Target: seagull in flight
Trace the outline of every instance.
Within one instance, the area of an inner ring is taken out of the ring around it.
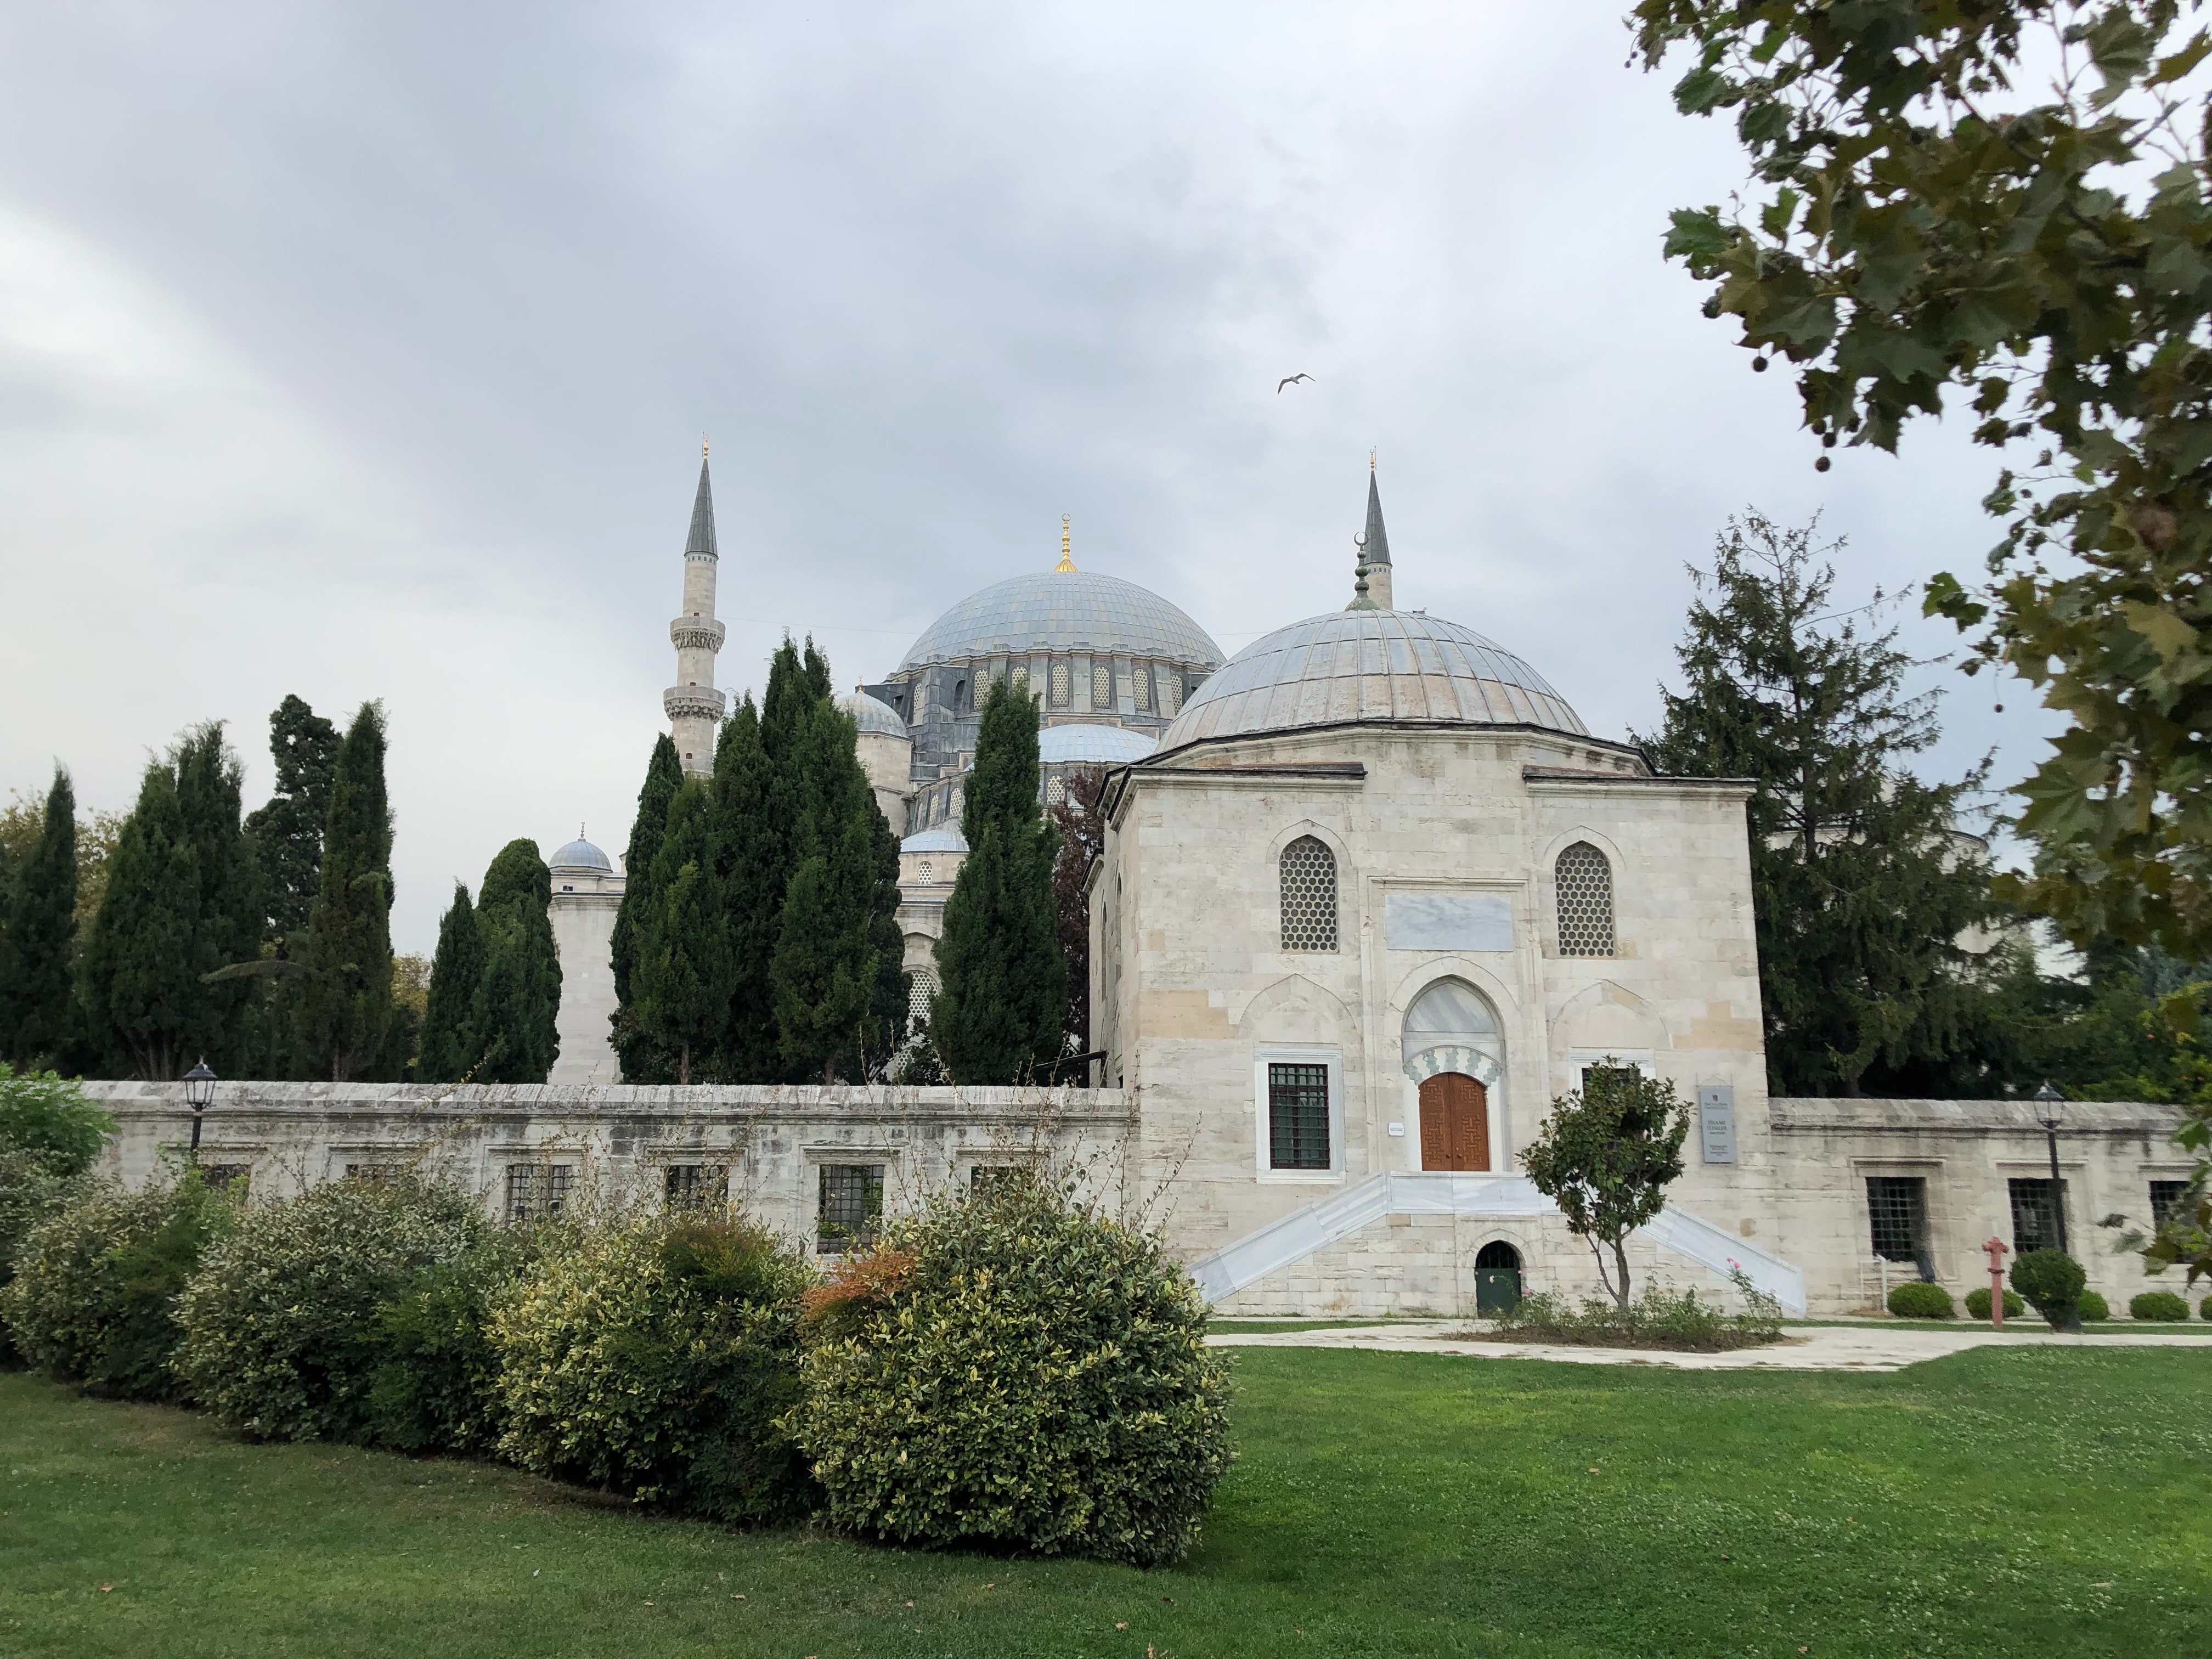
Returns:
[[[1278,382],[1277,395],[1285,387],[1291,384],[1310,380],[1314,378],[1308,374],[1301,373],[1284,379]]]

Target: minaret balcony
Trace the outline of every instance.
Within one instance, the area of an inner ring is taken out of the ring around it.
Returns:
[[[664,695],[664,708],[668,717],[672,720],[688,717],[708,718],[720,721],[726,714],[727,702],[725,692],[710,686],[687,685],[667,688]]]
[[[670,625],[670,638],[678,650],[701,649],[718,653],[726,638],[726,626],[713,617],[690,616],[676,618]]]

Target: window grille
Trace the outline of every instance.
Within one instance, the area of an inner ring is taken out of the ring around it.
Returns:
[[[1049,673],[1049,695],[1052,706],[1058,708],[1066,708],[1070,702],[1071,685],[1070,666],[1065,660],[1055,660],[1051,665]]]
[[[1048,805],[1059,805],[1064,802],[1066,794],[1065,784],[1061,776],[1055,774],[1048,778],[1046,785],[1046,799]]]
[[[1111,709],[1114,703],[1111,668],[1109,664],[1096,663],[1092,672],[1092,708],[1097,710]]]
[[[2185,1206],[2192,1183],[2185,1180],[2151,1180],[2148,1183],[2150,1206],[2154,1227],[2161,1226],[2171,1221],[2179,1224],[2186,1222],[2188,1217]]]
[[[1562,852],[1556,864],[1555,878],[1560,955],[1572,957],[1611,957],[1615,948],[1613,884],[1609,864],[1604,854],[1588,842],[1578,842]]]
[[[250,1182],[251,1166],[246,1164],[221,1163],[200,1165],[202,1180],[209,1190],[220,1192],[236,1188],[235,1195],[243,1197]]]
[[[2046,1177],[2010,1179],[2008,1184],[2015,1254],[2038,1249],[2058,1248],[2057,1214],[2052,1200],[2052,1182]]]
[[[950,793],[946,801],[946,816],[950,818],[956,818],[960,817],[963,810],[964,791],[957,787]]]
[[[505,1209],[508,1220],[520,1222],[535,1220],[565,1212],[573,1187],[574,1168],[571,1164],[509,1164],[505,1168]]]
[[[1167,672],[1160,676],[1158,684],[1160,713],[1171,717],[1178,712],[1182,697],[1181,676],[1177,673]]]
[[[881,1218],[884,1166],[880,1164],[825,1164],[819,1167],[818,1253],[838,1253],[854,1248],[864,1248],[873,1242]]]
[[[381,1184],[391,1181],[398,1172],[398,1166],[390,1163],[349,1163],[344,1166],[344,1176],[347,1181],[374,1184]]]
[[[1281,948],[1287,951],[1335,951],[1338,947],[1337,872],[1333,852],[1317,838],[1305,836],[1292,842],[1282,853],[1279,867]]]
[[[1921,1263],[1928,1252],[1925,1195],[1926,1183],[1923,1177],[1869,1176],[1866,1182],[1870,1224],[1870,1243],[1875,1255],[1892,1261]]]
[[[1142,665],[1138,665],[1133,671],[1133,685],[1134,707],[1137,710],[1149,712],[1152,708],[1151,685],[1152,681],[1150,670]]]
[[[930,884],[933,883],[933,867],[931,860],[924,860],[918,865],[917,874],[918,882],[922,884]]]
[[[1270,1063],[1268,1066],[1268,1099],[1271,1168],[1279,1170],[1328,1170],[1330,1161],[1327,1066],[1316,1063]]]
[[[705,1210],[727,1207],[727,1166],[685,1164],[667,1165],[665,1173],[665,1199],[669,1210]]]
[[[1027,695],[1030,673],[1025,665],[1013,668],[1011,678],[1011,690],[1017,695]]]
[[[922,974],[915,974],[910,979],[907,1013],[908,1034],[916,1034],[926,1025],[931,1008],[933,993],[933,985],[930,979]]]

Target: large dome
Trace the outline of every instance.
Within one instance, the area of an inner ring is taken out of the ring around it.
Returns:
[[[1085,650],[1155,659],[1212,670],[1222,661],[1220,649],[1195,623],[1175,605],[1130,581],[1091,572],[1068,571],[1019,575],[990,586],[953,606],[921,635],[901,664],[902,669],[993,655]]]
[[[1245,648],[1194,690],[1159,740],[1162,754],[1191,743],[1366,720],[1449,725],[1528,725],[1581,736],[1588,731],[1569,704],[1525,662],[1474,631],[1443,619],[1407,611],[1345,611],[1303,621],[1278,630]]]

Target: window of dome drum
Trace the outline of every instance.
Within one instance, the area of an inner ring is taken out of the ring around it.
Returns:
[[[1159,681],[1160,713],[1171,717],[1178,712],[1182,702],[1181,675],[1174,673],[1164,673]]]
[[[1141,664],[1133,670],[1133,703],[1138,711],[1149,712],[1152,707],[1150,672]]]
[[[1279,864],[1280,917],[1280,948],[1286,951],[1335,951],[1338,948],[1337,872],[1333,852],[1316,837],[1304,836],[1285,848]]]
[[[1560,955],[1576,957],[1611,957],[1615,950],[1613,899],[1609,863],[1601,851],[1586,842],[1577,842],[1563,851],[1554,867]]]
[[[1321,1063],[1269,1063],[1268,1092],[1270,1167],[1279,1170],[1327,1170],[1330,1165],[1328,1085],[1328,1067]]]
[[[1092,679],[1092,706],[1094,709],[1109,709],[1113,705],[1112,674],[1109,664],[1094,664]]]
[[[1014,692],[1025,695],[1028,688],[1028,671],[1026,666],[1014,668],[1011,677],[1011,688]]]
[[[574,1170],[573,1164],[509,1164],[505,1168],[505,1213],[511,1222],[528,1222],[565,1212],[573,1186]]]
[[[1068,664],[1064,660],[1056,660],[1051,664],[1049,683],[1049,695],[1052,706],[1065,708],[1070,702],[1070,672]]]
[[[696,1164],[669,1164],[665,1172],[665,1206],[671,1211],[720,1209],[727,1206],[727,1166]]]
[[[1048,805],[1058,805],[1063,803],[1065,799],[1065,787],[1062,778],[1056,774],[1048,777],[1046,786],[1046,799]]]
[[[817,1253],[834,1254],[872,1244],[880,1224],[884,1166],[879,1164],[824,1164],[819,1167]]]
[[[917,878],[920,884],[927,884],[933,883],[933,868],[931,861],[925,860],[920,863],[917,872]]]

